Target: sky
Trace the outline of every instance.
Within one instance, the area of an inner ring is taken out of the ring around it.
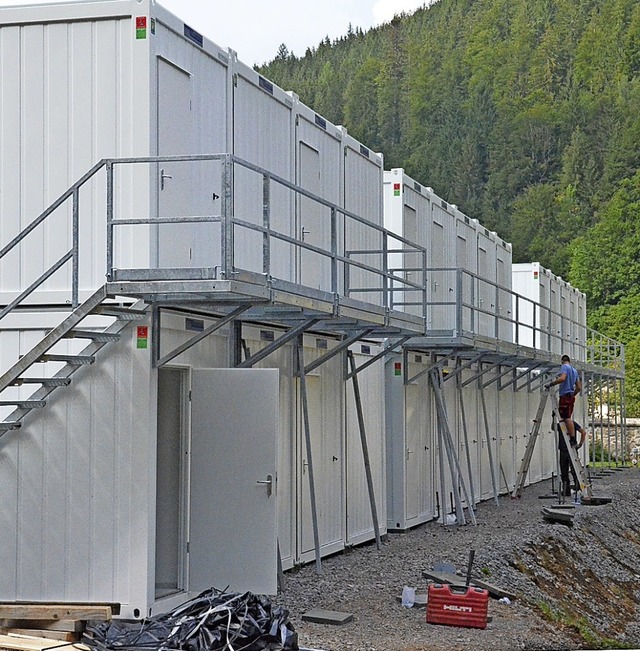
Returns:
[[[347,33],[349,24],[364,30],[391,20],[398,13],[411,12],[425,4],[425,0],[159,0],[159,3],[193,28],[223,48],[229,47],[236,51],[240,60],[249,65],[260,64],[273,59],[282,43],[297,56],[304,56],[307,47],[314,47],[327,36],[332,40]],[[41,4],[36,0],[0,0],[0,6],[23,4]],[[53,0],[42,0],[43,5]]]

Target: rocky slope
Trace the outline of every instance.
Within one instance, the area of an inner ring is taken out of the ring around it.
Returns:
[[[481,649],[496,651],[528,650],[640,648],[640,625],[636,622],[640,595],[640,470],[631,467],[594,480],[594,493],[612,495],[613,501],[607,505],[577,507],[573,526],[545,523],[540,510],[550,502],[538,498],[550,492],[550,481],[526,488],[521,499],[513,500],[507,496],[478,505],[476,525],[445,527],[433,521],[404,534],[390,534],[379,551],[373,543],[323,560],[323,575],[317,576],[314,564],[286,573],[284,589],[276,600],[289,608],[303,648],[331,651],[461,651]],[[491,620],[486,630],[427,625],[424,608],[405,609],[396,599],[405,585],[424,590],[427,584],[421,573],[438,562],[450,562],[464,572],[471,547],[476,550],[474,573],[518,596],[510,605],[490,599],[489,612]],[[353,613],[354,621],[339,627],[302,622],[301,615],[314,607]]]

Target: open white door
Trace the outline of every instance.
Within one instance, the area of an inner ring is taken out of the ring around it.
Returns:
[[[277,369],[194,369],[192,376],[192,417],[189,582],[190,591],[204,590],[213,586],[240,592],[248,590],[258,594],[277,594],[276,440],[279,414],[279,378]]]

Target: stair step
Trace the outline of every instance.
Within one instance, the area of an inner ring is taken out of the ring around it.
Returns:
[[[43,386],[52,386],[56,387],[63,386],[68,386],[71,382],[71,378],[59,377],[52,377],[50,378],[17,378],[12,384],[12,386],[20,386],[24,384],[40,384]]]
[[[95,361],[95,356],[89,355],[71,355],[49,354],[45,354],[37,361],[42,362],[64,362],[74,366],[92,365]]]
[[[0,431],[8,431],[18,429],[22,426],[20,422],[14,422],[10,421],[8,422],[0,422]]]
[[[115,306],[101,305],[94,310],[94,313],[106,316],[112,316],[124,321],[130,321],[143,319],[147,316],[146,312],[142,310],[136,310],[119,306]]]
[[[97,331],[72,330],[65,334],[65,338],[77,338],[90,339],[96,342],[103,343],[118,341],[120,338],[120,334]]]
[[[13,406],[19,409],[27,409],[42,408],[46,406],[46,401],[42,400],[7,400],[5,401],[0,401],[0,407],[5,406]]]

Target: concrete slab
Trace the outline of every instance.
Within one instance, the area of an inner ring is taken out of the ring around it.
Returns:
[[[353,614],[321,609],[314,609],[302,615],[302,620],[307,622],[334,625],[343,625],[353,620]]]

